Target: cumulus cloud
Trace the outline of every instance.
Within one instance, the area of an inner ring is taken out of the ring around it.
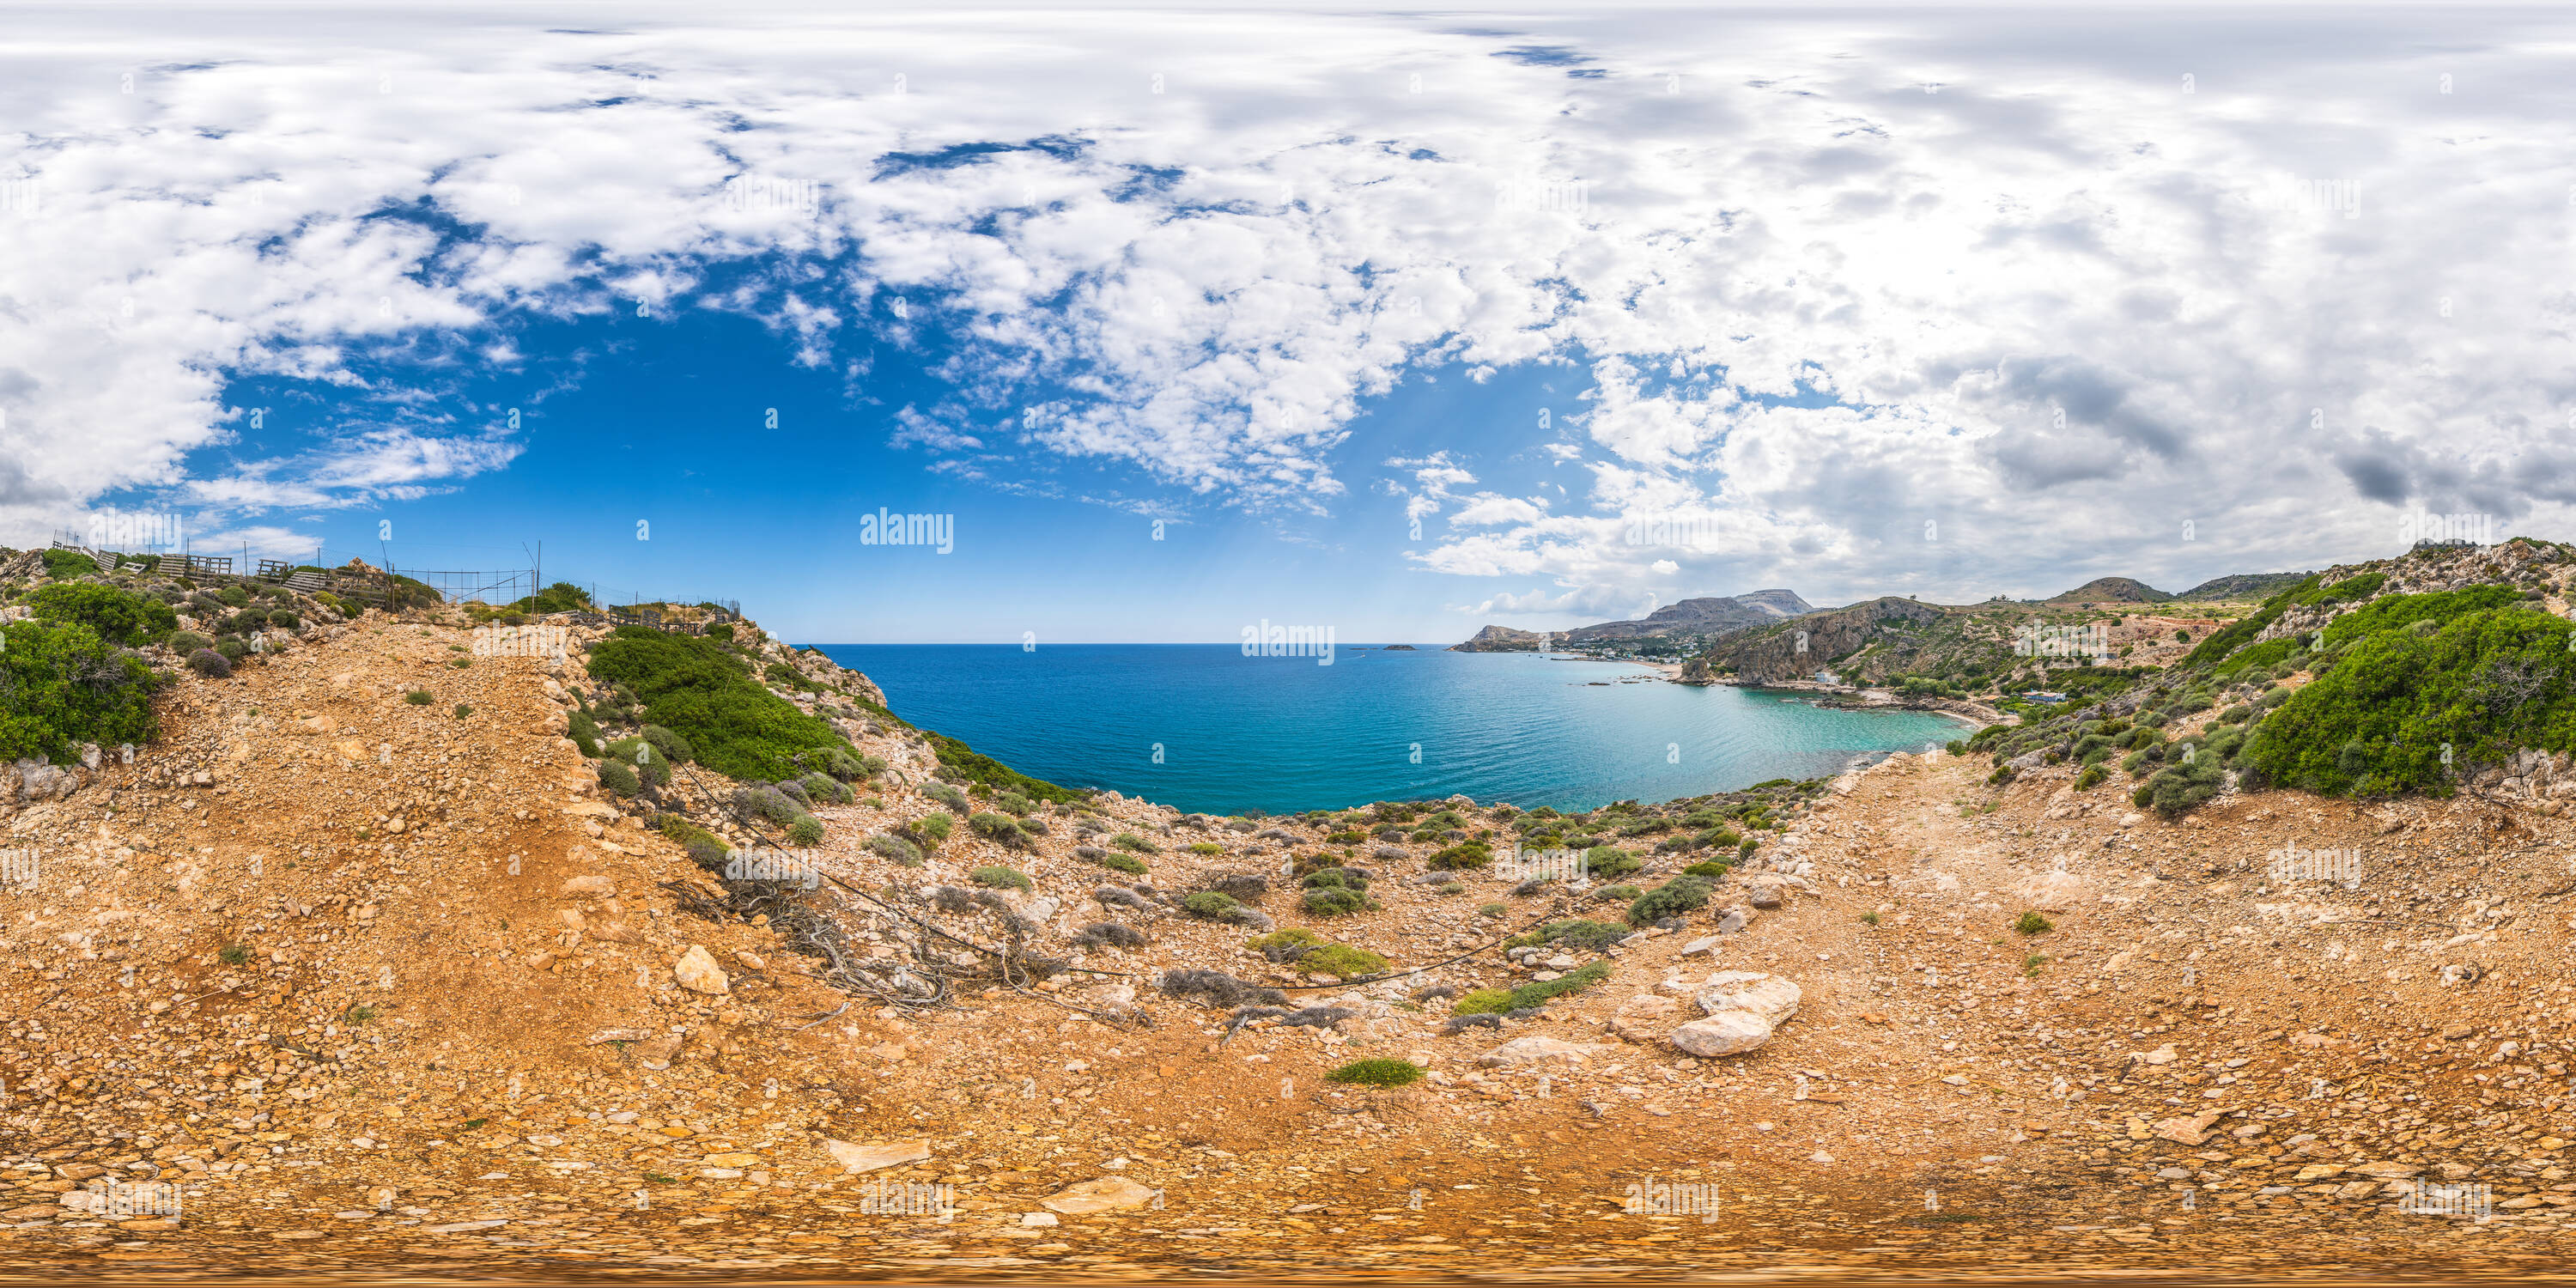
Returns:
[[[980,15],[731,6],[721,22],[647,4],[614,31],[539,3],[510,14],[420,7],[319,28],[300,9],[41,11],[17,23],[26,46],[107,48],[136,70],[129,95],[80,58],[25,62],[0,95],[13,153],[0,170],[0,540],[27,536],[102,493],[155,488],[230,516],[420,494],[507,467],[515,446],[476,427],[423,424],[206,468],[200,455],[233,442],[227,382],[269,374],[387,395],[357,369],[525,360],[493,327],[516,315],[713,306],[762,319],[789,361],[843,369],[865,397],[875,364],[914,360],[954,392],[894,416],[893,440],[956,476],[997,481],[1024,447],[1230,506],[1331,510],[1367,402],[1430,367],[1457,365],[1477,387],[1524,363],[1579,363],[1593,392],[1558,440],[1530,446],[1574,492],[1552,506],[1466,468],[1466,430],[1386,483],[1416,520],[1451,513],[1419,568],[1556,589],[1499,592],[1476,611],[1585,613],[1683,577],[1697,594],[1792,583],[1809,595],[2043,593],[2105,571],[2178,582],[2392,548],[2398,507],[2482,508],[2544,530],[2570,517],[2563,348],[2576,298],[2530,265],[2563,261],[2568,226],[2536,16],[2373,15],[2319,44],[2306,16],[2096,17],[2047,29],[1972,15],[1831,20],[1656,10],[1548,20],[1543,40],[1403,15],[1235,8],[1182,20],[1016,10],[1007,31]],[[1687,542],[1633,540],[1653,523],[1686,525]]]

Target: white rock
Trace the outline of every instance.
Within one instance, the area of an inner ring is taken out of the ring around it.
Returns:
[[[1155,1190],[1124,1177],[1112,1176],[1079,1183],[1041,1200],[1041,1205],[1055,1212],[1076,1215],[1143,1206],[1155,1197]]]
[[[1752,1051],[1767,1042],[1774,1030],[1771,1025],[1755,1012],[1737,1010],[1721,1012],[1677,1027],[1666,1037],[1676,1049],[1695,1056],[1720,1057]]]
[[[1053,1212],[1032,1212],[1022,1214],[1020,1224],[1025,1227],[1055,1227],[1061,1224],[1058,1217]]]
[[[674,966],[674,978],[684,987],[696,992],[707,994],[727,994],[730,990],[729,978],[706,948],[700,945],[692,945]]]
[[[1750,1012],[1762,1020],[1766,1028],[1776,1027],[1796,1014],[1803,994],[1796,984],[1781,977],[1759,972],[1725,971],[1712,974],[1696,999],[1703,1011],[1712,1016],[1730,1012]]]
[[[1514,1039],[1478,1057],[1477,1064],[1486,1067],[1517,1067],[1545,1063],[1580,1065],[1592,1055],[1612,1048],[1604,1044],[1579,1044],[1542,1036],[1533,1035]]]
[[[932,1156],[926,1141],[917,1139],[870,1146],[828,1139],[824,1142],[827,1152],[849,1172],[858,1173],[906,1163],[924,1161]]]

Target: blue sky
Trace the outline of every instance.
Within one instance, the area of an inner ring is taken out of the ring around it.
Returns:
[[[483,568],[543,541],[547,572],[622,594],[729,596],[789,637],[823,641],[1228,640],[1260,618],[1333,625],[1343,638],[1451,642],[1490,622],[1552,630],[1687,598],[1783,586],[1827,605],[1884,593],[2041,596],[2110,574],[2164,586],[2392,554],[2424,513],[2486,515],[2500,532],[2576,532],[2576,386],[2565,376],[2576,92],[2548,58],[2568,23],[2550,10],[2180,8],[2148,12],[1501,8],[1475,21],[1291,5],[1121,11],[640,6],[613,28],[588,11],[427,5],[318,25],[297,5],[33,12],[0,74],[0,544],[27,545],[108,509],[177,515],[203,547]],[[954,553],[859,545],[858,515],[880,507],[954,515]],[[1640,523],[1690,538],[1637,544]]]

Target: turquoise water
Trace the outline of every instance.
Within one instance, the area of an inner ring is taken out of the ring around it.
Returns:
[[[1070,786],[1103,787],[1197,812],[1294,811],[1457,794],[1529,808],[1590,809],[1620,798],[1656,801],[1837,772],[1858,759],[1961,737],[1961,723],[1929,713],[1820,710],[1779,692],[1675,685],[1637,664],[1546,660],[1530,654],[1464,654],[1423,645],[1416,653],[1341,646],[1326,666],[1311,658],[1244,657],[1237,645],[1102,645],[819,645],[830,658],[877,681],[897,714],[1040,778]]]

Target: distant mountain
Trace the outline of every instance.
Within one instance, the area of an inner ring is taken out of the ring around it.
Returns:
[[[1556,639],[1563,642],[1609,641],[1678,636],[1709,636],[1768,624],[1817,611],[1792,590],[1773,588],[1731,597],[1704,597],[1688,599],[1656,609],[1645,619],[1598,623],[1558,633]],[[1473,639],[1451,651],[1529,651],[1537,648],[1538,633],[1488,625]]]
[[[2308,573],[2289,572],[2262,574],[2236,574],[2214,578],[2177,595],[2175,599],[2193,601],[2234,600],[2256,600],[2269,597],[2283,587],[2304,580]]]
[[[2044,601],[2053,604],[2096,602],[2148,603],[2161,602],[2176,598],[2133,579],[2120,577],[2103,577]]]
[[[1768,589],[1733,597],[1705,597],[1688,599],[1656,609],[1645,619],[1602,623],[1573,629],[1565,634],[1568,640],[1623,639],[1684,634],[1708,635],[1770,623],[1815,611],[1814,607],[1788,589]]]

